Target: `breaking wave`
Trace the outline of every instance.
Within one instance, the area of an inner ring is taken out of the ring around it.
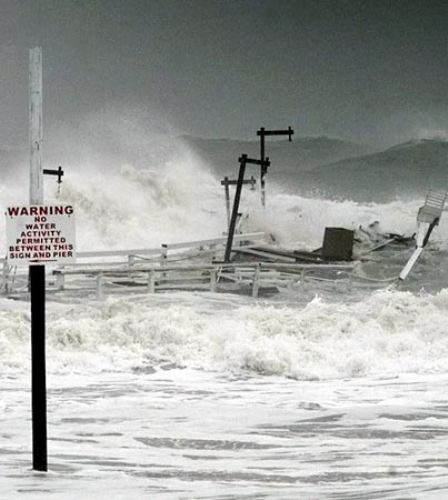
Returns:
[[[94,250],[118,248],[153,247],[165,243],[221,236],[226,229],[226,216],[224,191],[217,173],[191,150],[188,144],[175,136],[164,121],[136,110],[116,109],[84,116],[75,126],[61,124],[57,130],[50,130],[49,137],[50,142],[45,149],[45,166],[51,167],[63,158],[65,176],[59,193],[53,178],[45,178],[45,198],[47,203],[66,202],[75,205],[77,225],[77,245],[79,250]],[[262,230],[272,234],[281,244],[309,249],[320,246],[326,225],[353,228],[380,220],[383,231],[411,234],[415,231],[415,220],[418,208],[424,200],[396,201],[385,204],[327,200],[288,194],[267,176],[267,209],[261,210],[259,192],[244,188],[240,210],[247,215],[242,224],[243,229],[250,231]],[[0,188],[0,205],[3,210],[10,204],[28,204],[28,175],[26,166],[22,163]],[[448,229],[442,217],[442,226],[434,234],[448,234]],[[297,176],[289,179],[288,193],[293,192]],[[227,174],[231,178],[237,175],[235,165],[230,165]],[[0,220],[0,232],[4,233],[4,219]],[[5,242],[1,238],[0,251],[4,251]]]
[[[217,177],[203,163],[186,150],[181,157],[174,158],[163,166],[163,170],[139,169],[127,164],[105,176],[104,172],[93,170],[88,177],[83,172],[71,173],[65,180],[60,193],[56,195],[54,186],[47,190],[47,202],[69,203],[75,205],[77,228],[77,242],[79,250],[95,250],[115,248],[141,248],[158,246],[165,243],[223,236],[226,228],[226,220],[224,192]],[[343,202],[309,198],[284,193],[272,184],[268,191],[268,205],[265,211],[260,209],[259,192],[244,191],[241,206],[242,212],[247,215],[242,222],[242,229],[248,231],[264,231],[273,235],[280,244],[308,249],[320,246],[326,226],[353,228],[380,220],[381,230],[409,235],[415,232],[417,211],[423,200],[412,202],[393,202],[386,204],[363,204],[350,201]],[[15,186],[2,187],[0,195],[3,210],[10,204],[26,203],[26,195]],[[442,217],[441,227],[433,235],[448,234],[448,227]],[[2,218],[0,231],[4,232],[4,222]]]
[[[350,304],[328,303],[316,298],[303,307],[280,306],[262,302],[252,303],[245,299],[203,294],[170,294],[163,297],[149,297],[109,299],[102,303],[72,305],[50,304],[48,327],[48,364],[51,373],[134,370],[143,372],[164,367],[184,367],[233,373],[238,375],[251,374],[273,375],[301,379],[326,379],[359,376],[395,376],[402,373],[439,373],[448,371],[448,291],[444,290],[435,295],[415,295],[408,292],[380,291],[362,301]],[[11,304],[4,300],[0,317],[0,360],[4,374],[29,371],[29,315],[24,304]]]
[[[435,295],[417,295],[409,293],[384,291],[372,294],[356,303],[325,302],[316,298],[304,307],[251,301],[244,298],[220,298],[207,294],[164,294],[164,298],[152,297],[109,299],[103,303],[49,304],[48,338],[49,368],[52,373],[93,370],[149,370],[164,366],[183,366],[208,370],[221,370],[243,374],[252,373],[308,379],[393,375],[405,372],[446,372],[448,352],[448,291],[443,290]],[[224,192],[217,176],[182,143],[165,152],[159,165],[153,156],[149,165],[144,164],[145,152],[140,152],[134,164],[123,162],[110,168],[87,161],[80,165],[72,158],[60,194],[48,182],[46,200],[71,203],[76,207],[78,250],[156,247],[163,243],[221,236],[226,228]],[[242,229],[249,231],[261,230],[273,235],[281,245],[310,249],[320,246],[326,225],[352,228],[378,221],[384,231],[409,235],[414,232],[417,211],[423,200],[380,204],[316,199],[287,194],[274,184],[268,184],[266,211],[260,209],[259,192],[245,190],[241,209],[250,216],[243,218]],[[3,373],[19,373],[29,370],[29,321],[28,304],[4,300],[0,301],[0,360]],[[27,190],[16,180],[0,187],[0,202],[3,209],[10,204],[27,203]],[[443,219],[434,236],[442,241],[448,234],[448,223]],[[4,235],[4,222],[2,218],[0,230]],[[0,251],[6,250],[3,238]]]
[[[64,187],[59,199],[76,206],[78,243],[79,248],[85,250],[116,248],[154,247],[167,242],[195,240],[222,236],[226,229],[226,218],[224,192],[217,177],[190,153],[186,152],[183,157],[165,165],[163,171],[140,169],[126,165],[105,180],[103,174],[93,175],[88,182],[75,176]],[[424,200],[409,202],[396,201],[386,204],[363,204],[350,201],[340,202],[285,194],[273,184],[268,192],[268,207],[261,210],[258,191],[244,191],[240,210],[245,214],[240,228],[245,231],[263,231],[273,235],[280,244],[308,249],[320,246],[326,225],[356,229],[378,220],[382,231],[411,235],[416,231],[416,213]],[[448,225],[442,217],[442,225],[433,233],[436,240],[439,234],[448,234]]]

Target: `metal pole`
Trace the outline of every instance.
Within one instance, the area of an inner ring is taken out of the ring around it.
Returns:
[[[47,435],[46,370],[45,337],[45,265],[33,265],[29,267],[31,303],[31,328],[32,398],[33,470],[47,471]],[[42,129],[42,51],[40,46],[30,50],[29,97],[29,119],[30,159],[30,205],[43,204],[42,142],[43,138]]]
[[[262,163],[260,170],[260,182],[261,204],[264,209],[266,205],[265,178],[266,172],[267,170],[263,163],[265,160],[265,131],[264,127],[260,127],[260,159]]]
[[[244,177],[246,165],[247,155],[243,154],[239,159],[240,165],[238,178],[235,195],[232,213],[229,228],[224,260],[229,263],[232,247],[234,234],[239,207],[240,200]]]
[[[40,471],[47,471],[48,466],[47,461],[47,414],[46,391],[46,364],[45,341],[45,266],[41,265],[32,265],[30,269],[31,311],[31,346],[32,368],[32,427],[33,435],[32,439],[33,445],[33,469]]]
[[[226,204],[227,224],[227,228],[229,231],[230,223],[230,197],[229,184],[228,177],[224,177],[225,187],[225,198]]]

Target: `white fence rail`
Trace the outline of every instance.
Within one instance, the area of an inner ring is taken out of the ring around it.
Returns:
[[[115,269],[118,265],[127,268],[137,266],[147,262],[158,263],[161,267],[176,259],[182,260],[194,256],[204,256],[208,253],[217,254],[223,249],[228,237],[220,237],[202,240],[198,240],[176,243],[165,243],[157,248],[114,250],[90,251],[77,252],[77,263],[64,266],[47,265],[50,270],[61,269],[96,269],[100,265],[104,270],[108,268]],[[13,290],[17,276],[23,276],[27,274],[27,267],[20,267],[10,266],[4,257],[0,261],[2,268],[2,281],[1,290],[7,295]],[[247,233],[235,235],[234,241],[240,245],[246,242],[258,242],[266,239],[266,234],[262,232]],[[64,274],[60,273],[58,284],[63,286]]]
[[[250,289],[252,296],[257,297],[260,289],[269,287],[290,288],[298,284],[304,285],[306,281],[310,281],[314,279],[333,281],[340,278],[348,278],[355,265],[351,264],[285,264],[252,262],[237,263],[202,264],[155,266],[141,266],[137,268],[121,268],[107,269],[103,268],[89,269],[55,269],[53,273],[56,279],[54,285],[56,290],[68,289],[65,281],[65,277],[78,278],[78,282],[69,281],[67,286],[75,290],[81,288],[89,288],[96,291],[96,297],[102,298],[106,289],[112,291],[114,287],[129,286],[132,282],[132,286],[146,289],[150,293],[167,290],[208,290],[216,293],[219,289],[230,290]],[[331,274],[325,278],[325,273]]]
[[[334,281],[340,278],[348,278],[355,265],[350,263],[323,264],[288,262],[258,262],[254,261],[225,263],[211,260],[210,256],[216,256],[223,250],[227,237],[168,244],[163,244],[158,248],[78,252],[77,263],[63,266],[48,265],[50,278],[48,280],[49,289],[56,293],[62,291],[75,293],[82,290],[91,291],[99,300],[106,293],[112,293],[119,288],[145,290],[150,293],[169,290],[246,291],[256,298],[262,288],[293,288],[298,285],[303,287],[305,283],[314,280],[323,280]],[[6,260],[2,258],[3,268],[3,293],[8,294],[27,290],[27,267],[17,268],[9,267]],[[242,246],[262,240],[267,236],[263,232],[235,235],[234,241]],[[201,259],[195,261],[194,256]]]

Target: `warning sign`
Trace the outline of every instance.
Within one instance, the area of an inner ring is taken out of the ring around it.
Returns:
[[[7,258],[10,265],[57,263],[73,263],[75,259],[75,221],[73,205],[36,205],[34,206],[11,206],[6,208]]]

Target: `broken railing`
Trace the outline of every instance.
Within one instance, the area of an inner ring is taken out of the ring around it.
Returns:
[[[91,251],[77,252],[77,263],[53,268],[62,271],[81,269],[112,269],[122,265],[125,269],[132,268],[142,263],[151,263],[164,266],[171,262],[185,260],[197,257],[201,258],[207,256],[219,258],[223,252],[228,236],[215,238],[174,243],[163,243],[160,247],[154,248]],[[2,281],[1,290],[7,295],[18,289],[18,282],[22,281],[22,288],[27,288],[27,268],[12,267],[6,259],[0,259],[2,266]],[[266,236],[264,232],[251,232],[253,233],[237,234],[234,238],[242,247],[248,244],[265,240]],[[63,271],[58,279],[63,280]]]
[[[219,290],[228,291],[248,291],[253,297],[257,297],[261,288],[293,289],[297,285],[303,286],[307,282],[314,280],[334,282],[338,279],[344,278],[348,279],[356,264],[345,263],[341,264],[321,264],[250,262],[221,263],[178,265],[169,264],[159,265],[138,264],[132,268],[128,267],[104,268],[99,267],[91,268],[54,269],[53,274],[55,278],[54,285],[54,290],[72,290],[89,289],[95,293],[97,299],[101,299],[107,291],[111,292],[122,287],[138,287],[150,293],[173,290],[204,290],[214,292]],[[66,287],[66,277],[77,278],[78,282],[68,282],[70,288]],[[332,276],[321,276],[326,272],[331,272]]]

